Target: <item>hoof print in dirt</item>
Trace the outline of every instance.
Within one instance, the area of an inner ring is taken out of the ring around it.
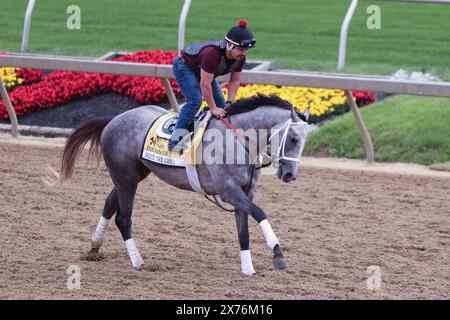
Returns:
[[[100,261],[104,259],[106,259],[105,258],[104,254],[94,250],[90,250],[90,251],[86,253],[81,256],[81,260],[86,261]]]

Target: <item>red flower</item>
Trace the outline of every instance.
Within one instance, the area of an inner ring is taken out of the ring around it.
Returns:
[[[104,93],[114,91],[132,98],[138,102],[143,104],[147,104],[151,102],[158,103],[162,100],[168,98],[161,79],[157,78],[91,73],[60,71],[56,71],[44,78],[42,72],[38,70],[28,69],[22,69],[18,71],[24,80],[25,85],[15,88],[10,94],[11,101],[18,117],[29,112],[39,109],[51,108],[79,98],[92,96],[100,93]],[[133,54],[125,55],[113,60],[118,61],[160,64],[171,64],[177,53],[158,50],[153,51],[140,51]],[[9,117],[3,101],[0,101],[0,116],[7,120]],[[174,79],[169,79],[176,95],[182,94]]]
[[[24,79],[23,80],[23,85],[25,84],[29,84],[43,80],[44,76],[43,72],[41,70],[37,70],[28,68],[18,68],[16,72],[16,77]]]
[[[356,100],[357,105],[360,107],[370,104],[374,102],[375,102],[375,98],[373,92],[356,91],[357,90],[353,91],[352,90],[352,94]]]

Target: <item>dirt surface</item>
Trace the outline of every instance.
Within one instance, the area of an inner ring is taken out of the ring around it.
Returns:
[[[64,140],[12,143],[0,138],[0,239],[2,246],[0,253],[0,299],[30,298],[35,299],[63,299],[108,298],[131,299],[446,299],[450,299],[450,181],[449,177],[361,170],[350,168],[304,165],[297,180],[286,185],[269,174],[262,177],[256,190],[255,202],[265,210],[282,245],[289,268],[284,271],[273,270],[270,252],[255,221],[250,222],[251,251],[257,275],[248,278],[240,273],[239,248],[233,216],[220,210],[197,194],[176,189],[151,176],[140,184],[136,198],[133,225],[135,240],[146,263],[145,270],[133,270],[119,232],[111,222],[102,252],[105,258],[100,261],[86,261],[84,256],[90,247],[90,237],[100,216],[105,198],[112,188],[112,182],[104,168],[97,169],[94,164],[88,164],[86,154],[79,160],[74,179],[56,190],[45,186],[41,180],[47,165],[57,166]],[[67,289],[67,267],[77,265],[81,271],[81,290]],[[378,266],[381,271],[381,286],[379,290],[368,290],[367,285],[368,266]]]

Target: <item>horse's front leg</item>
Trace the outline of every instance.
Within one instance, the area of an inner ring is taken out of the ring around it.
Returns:
[[[253,203],[252,202],[253,208],[253,215],[252,215],[259,224],[261,230],[265,238],[267,244],[269,248],[273,251],[274,255],[273,260],[273,266],[277,269],[287,269],[287,264],[283,256],[280,246],[279,241],[272,228],[270,224],[264,211]]]
[[[261,229],[263,233],[266,240],[268,246],[272,249],[274,254],[273,261],[273,266],[277,269],[285,269],[287,268],[287,264],[282,253],[279,243],[278,239],[272,229],[267,219],[265,219],[259,223]]]
[[[240,210],[236,210],[235,215],[238,234],[241,251],[241,270],[243,274],[249,275],[253,275],[255,272],[252,262],[249,247],[249,241],[248,218],[248,214],[244,211]]]
[[[223,184],[223,188],[220,195],[222,200],[232,205],[236,208],[236,215],[239,237],[241,245],[241,266],[245,266],[252,265],[246,270],[254,272],[249,251],[249,246],[248,225],[246,222],[248,218],[244,216],[251,215],[258,223],[269,247],[274,252],[273,264],[276,269],[283,269],[287,268],[287,264],[284,259],[278,240],[270,224],[264,211],[251,201],[251,199],[243,192],[241,188],[232,181],[228,180]],[[243,269],[243,273],[247,274]],[[240,216],[239,221],[238,216]]]

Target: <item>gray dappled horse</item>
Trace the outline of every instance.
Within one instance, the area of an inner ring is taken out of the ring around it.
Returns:
[[[92,237],[91,253],[96,254],[103,243],[110,218],[116,213],[115,222],[122,235],[134,269],[145,266],[132,237],[131,220],[134,199],[138,184],[152,172],[159,178],[169,184],[181,189],[193,191],[188,178],[185,168],[167,166],[141,159],[141,153],[145,138],[150,126],[159,117],[169,112],[157,106],[143,106],[128,111],[113,118],[92,120],[78,126],[66,141],[59,173],[53,171],[53,178],[50,183],[62,183],[73,176],[75,161],[87,142],[91,142],[89,151],[100,159],[102,155],[115,186],[107,198],[100,220]],[[274,155],[279,164],[277,176],[286,183],[296,179],[301,155],[307,136],[307,121],[309,109],[303,114],[296,112],[290,103],[275,96],[258,95],[252,98],[239,100],[227,111],[232,124],[243,131],[255,128],[258,145],[263,147],[270,143],[274,135],[280,135],[281,141]],[[276,269],[283,269],[288,266],[283,257],[279,242],[268,221],[265,212],[253,202],[254,191],[260,172],[252,167],[250,162],[242,164],[235,163],[231,164],[197,164],[198,177],[204,191],[210,195],[219,195],[222,200],[235,208],[235,217],[241,251],[241,270],[244,274],[251,275],[255,273],[252,262],[249,249],[248,215],[252,216],[260,226],[269,247],[274,253],[273,264]],[[229,129],[218,119],[214,118],[208,123],[207,130],[214,129],[221,131],[225,137],[225,131]],[[204,151],[210,142],[204,138],[201,144]],[[259,134],[265,130],[272,133],[271,137]]]

